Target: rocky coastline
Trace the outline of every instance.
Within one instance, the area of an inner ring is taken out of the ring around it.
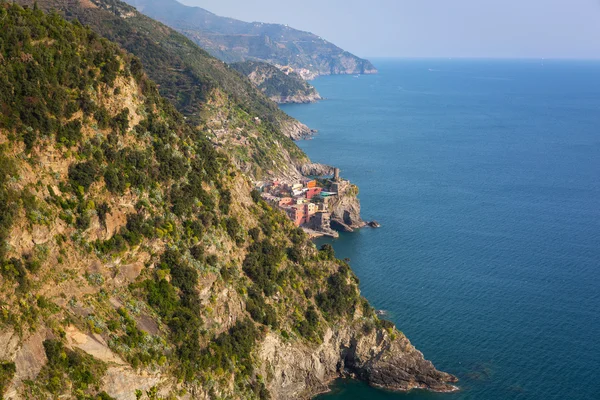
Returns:
[[[317,92],[312,94],[298,94],[290,96],[270,96],[269,98],[273,101],[279,104],[305,104],[314,103],[323,99]]]
[[[295,140],[300,140],[307,139],[313,136],[317,132],[304,124],[294,119],[290,119],[281,123],[282,127],[281,126],[282,133],[289,137],[290,139]]]
[[[440,371],[418,351],[402,333],[390,322],[383,320],[384,326],[367,332],[365,326],[355,323],[360,320],[360,315],[355,315],[353,323],[349,321],[350,328],[331,329],[327,331],[322,344],[316,348],[302,348],[287,346],[281,342],[280,338],[268,337],[263,344],[260,355],[265,362],[265,373],[278,373],[271,383],[270,390],[277,399],[309,399],[319,394],[328,392],[330,383],[338,378],[347,377],[360,380],[374,387],[392,391],[405,392],[413,390],[426,390],[442,393],[446,393],[458,391],[456,376]],[[304,229],[312,239],[325,236],[335,238],[339,237],[339,232],[351,232],[365,227],[378,228],[382,225],[376,221],[365,222],[362,218],[358,187],[348,181],[338,180],[346,183],[334,201],[329,205],[331,213],[330,226],[310,226]],[[302,176],[339,176],[339,169],[325,164],[307,163],[298,168]]]
[[[410,342],[403,334],[392,327],[373,328],[369,332],[360,322],[361,315],[355,315],[355,320],[344,327],[329,329],[326,333],[322,344],[314,347],[290,345],[283,342],[276,335],[269,335],[264,341],[259,354],[263,361],[262,374],[274,376],[269,388],[274,397],[280,399],[309,399],[319,394],[329,391],[329,385],[338,378],[345,377],[362,380],[372,386],[400,392],[420,389],[443,393],[457,391],[457,378],[452,375],[438,371]]]

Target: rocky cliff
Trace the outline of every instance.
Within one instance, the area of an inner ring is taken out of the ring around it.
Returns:
[[[290,120],[282,123],[282,130],[290,139],[295,140],[300,140],[309,138],[316,132],[304,124],[296,120]]]
[[[306,163],[299,168],[303,175],[308,176],[315,176],[320,177],[333,175],[334,168],[328,165],[317,163]]]
[[[351,232],[356,229],[366,226],[366,222],[362,220],[360,213],[361,211],[360,202],[358,198],[358,187],[347,182],[342,185],[342,188],[337,196],[332,199],[329,205],[329,209],[331,213],[331,225],[333,229],[345,232]]]
[[[296,103],[312,103],[322,99],[314,87],[307,82],[297,73],[291,69],[283,70],[265,62],[253,61],[246,61],[231,64],[232,68],[249,78],[252,83],[268,97],[273,101],[279,104]]]
[[[414,389],[427,389],[439,392],[450,392],[458,390],[452,383],[456,382],[456,377],[436,370],[431,363],[425,360],[422,354],[413,347],[403,334],[395,330],[362,325],[358,322],[353,328],[329,329],[324,336],[323,343],[318,346],[292,346],[273,336],[267,336],[260,349],[260,355],[263,360],[262,373],[274,376],[270,388],[276,399],[308,399],[319,393],[327,391],[329,382],[340,377],[352,377],[359,378],[374,386],[399,391],[408,391]]]

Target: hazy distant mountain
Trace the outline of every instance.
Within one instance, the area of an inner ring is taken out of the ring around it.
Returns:
[[[135,6],[140,11],[180,31],[215,56],[229,63],[250,60],[260,60],[281,66],[290,66],[307,79],[318,75],[341,74],[368,74],[378,72],[369,61],[358,57],[311,33],[297,30],[281,24],[271,24],[256,22],[250,23],[218,16],[202,8],[186,6],[174,0],[125,0],[130,4]]]

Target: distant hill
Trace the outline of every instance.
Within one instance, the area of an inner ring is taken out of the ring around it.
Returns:
[[[290,66],[298,71],[307,80],[319,75],[342,74],[368,74],[377,72],[376,68],[367,60],[358,57],[311,33],[294,29],[285,25],[254,22],[250,23],[218,16],[202,8],[186,6],[174,0],[126,0],[143,13],[164,23],[180,31],[216,57],[228,63],[250,60],[260,60],[282,66]]]
[[[279,104],[294,103],[309,103],[317,101],[321,99],[321,97],[315,88],[302,78],[299,74],[294,71],[284,71],[268,63],[259,61],[246,61],[235,63],[229,65],[235,70],[248,77],[252,83],[256,86],[269,98]]]

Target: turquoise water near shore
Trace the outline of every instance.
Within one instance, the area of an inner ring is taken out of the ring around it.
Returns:
[[[340,166],[343,176],[359,185],[364,219],[379,221],[383,227],[345,234],[333,243],[339,258],[348,258],[360,280],[362,292],[376,308],[386,310],[389,317],[438,368],[459,376],[461,392],[453,394],[433,394],[419,391],[405,394],[383,392],[355,382],[339,381],[323,399],[600,399],[600,221],[600,62],[574,61],[404,60],[375,60],[381,74],[370,76],[335,76],[318,78],[314,84],[326,100],[316,104],[284,106],[285,111],[320,132],[314,139],[298,143],[314,161]]]

